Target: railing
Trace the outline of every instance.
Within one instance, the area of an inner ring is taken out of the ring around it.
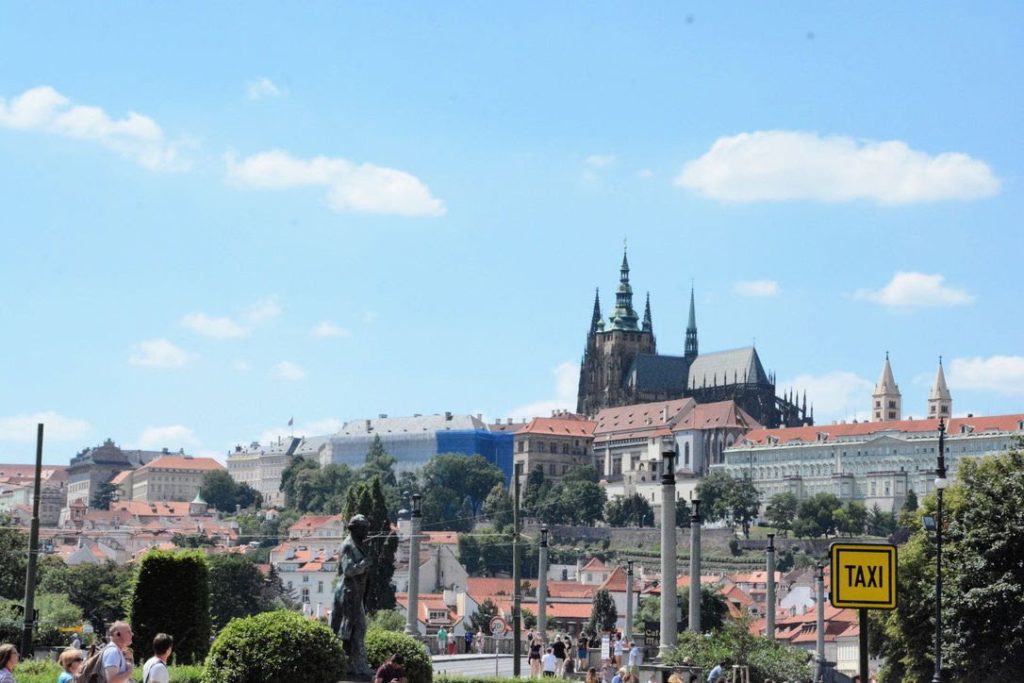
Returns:
[[[514,642],[512,636],[502,637],[485,636],[481,638],[475,636],[468,654],[487,654],[494,655],[497,648],[497,654],[511,655],[514,651]],[[426,646],[431,655],[447,655],[448,651],[442,652],[436,635],[425,636],[419,635],[415,637]],[[460,635],[449,635],[448,642],[455,642],[456,647],[455,654],[466,654],[465,637]],[[520,651],[525,652],[525,637]]]

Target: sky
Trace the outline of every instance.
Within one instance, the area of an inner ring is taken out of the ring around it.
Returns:
[[[781,389],[807,390],[818,422],[864,418],[887,351],[903,395],[904,415],[920,416],[941,355],[957,414],[1024,413],[1024,326],[1021,322],[1021,257],[1024,6],[1019,3],[585,3],[356,2],[252,3],[15,3],[0,3],[0,322],[0,462],[31,462],[37,421],[45,423],[44,461],[57,464],[109,437],[123,447],[179,449],[222,458],[231,447],[283,434],[325,434],[350,419],[448,411],[518,419],[575,406],[578,371],[596,288],[609,315],[626,240],[637,310],[649,291],[659,352],[682,354],[690,286],[694,286],[701,350],[713,351],[754,344]]]

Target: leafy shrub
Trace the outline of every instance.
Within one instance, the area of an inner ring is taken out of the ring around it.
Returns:
[[[709,636],[688,631],[680,633],[678,646],[664,662],[669,665],[680,664],[684,657],[690,657],[694,665],[708,671],[721,661],[749,666],[751,683],[761,683],[766,680],[809,680],[811,676],[808,653],[800,649],[776,643],[766,638],[752,635],[749,630],[749,620],[738,620],[727,624]]]
[[[170,679],[171,683],[202,683],[205,669],[201,666],[195,665],[190,666],[184,665],[182,666],[173,666],[169,667]],[[141,677],[141,666],[138,670]]]
[[[385,609],[376,611],[369,619],[368,630],[378,630],[402,632],[406,624],[406,620],[404,616],[396,610],[389,610]]]
[[[183,663],[195,663],[203,660],[209,647],[210,623],[208,567],[205,555],[198,551],[176,552],[155,550],[147,553],[141,561],[131,601],[130,623],[134,632],[133,645],[136,661],[142,662],[152,656],[152,642],[155,635],[162,632],[173,635],[175,659]]]
[[[222,630],[213,645],[207,658],[203,683],[291,683],[295,681],[337,681],[344,677],[346,658],[341,644],[328,627],[293,612],[277,611],[233,620]]]
[[[429,654],[425,646],[414,637],[396,632],[376,629],[367,633],[365,642],[369,663],[374,668],[378,667],[394,654],[401,653],[404,659],[404,669],[409,683],[432,683],[432,666]]]
[[[484,676],[478,675],[474,676],[451,674],[440,674],[434,679],[434,683],[509,683],[510,678],[498,676]],[[550,679],[525,677],[526,678],[515,679],[517,683],[550,683]]]
[[[49,659],[27,660],[21,663],[14,672],[18,683],[54,683],[63,671],[57,663]],[[201,683],[203,670],[202,666],[170,666],[169,670],[171,683]],[[133,681],[142,681],[142,668],[141,663],[133,672]]]

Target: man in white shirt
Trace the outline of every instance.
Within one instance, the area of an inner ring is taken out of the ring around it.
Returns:
[[[160,633],[154,638],[153,647],[154,656],[145,663],[143,670],[143,683],[171,683],[166,663],[172,652],[173,646],[173,639],[169,634]]]
[[[641,651],[636,642],[631,642],[628,654],[628,668],[630,673],[635,677],[639,675],[639,668],[641,660]]]
[[[107,683],[124,683],[130,680],[134,667],[134,661],[124,656],[124,650],[131,645],[133,633],[130,627],[125,621],[118,621],[111,625],[108,631],[110,641],[104,648],[102,656],[103,669]]]
[[[542,658],[542,664],[543,676],[548,677],[554,677],[556,669],[556,658],[551,647],[546,649],[546,653]]]

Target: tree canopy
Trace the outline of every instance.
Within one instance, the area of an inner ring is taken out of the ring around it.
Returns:
[[[504,482],[504,476],[501,470],[479,455],[443,454],[434,457],[425,465],[422,472],[424,496],[422,503],[424,518],[429,521],[431,528],[458,531],[469,531],[477,517],[482,513],[485,500],[494,487]]]
[[[649,502],[639,492],[632,495],[617,497],[608,502],[605,508],[605,519],[610,526],[617,527],[635,526],[640,527],[654,527],[654,517],[653,510]]]
[[[734,526],[739,524],[745,536],[749,537],[750,525],[757,519],[760,503],[760,493],[748,477],[733,477],[723,471],[714,470],[698,484],[698,492],[701,502],[702,517],[712,522],[723,520]]]
[[[258,507],[262,502],[262,495],[246,483],[238,483],[230,476],[226,470],[211,470],[204,475],[201,487],[201,494],[206,501],[220,512],[233,513],[239,508],[244,509],[252,507]]]
[[[373,570],[370,574],[366,590],[365,605],[368,613],[395,608],[395,587],[392,581],[395,569],[395,556],[398,545],[398,537],[391,527],[390,517],[380,480],[376,477],[369,481],[356,483],[348,489],[343,515],[346,520],[357,514],[364,514],[370,522],[367,552],[373,563]]]

